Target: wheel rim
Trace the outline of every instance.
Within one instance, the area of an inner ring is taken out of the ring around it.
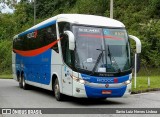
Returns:
[[[59,87],[58,82],[55,86],[55,97],[58,98],[59,98]]]
[[[22,82],[23,88],[25,85],[25,81],[23,75],[22,77]]]

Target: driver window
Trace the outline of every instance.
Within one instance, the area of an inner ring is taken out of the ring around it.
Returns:
[[[64,37],[60,40],[61,44],[62,52],[63,59],[66,64],[70,66],[71,64],[71,51],[69,49],[69,43],[68,36],[64,35],[66,36],[63,36]],[[66,22],[59,22],[58,24],[60,36],[61,36],[61,34],[65,33],[64,32],[64,31],[69,30],[70,30],[70,24]]]

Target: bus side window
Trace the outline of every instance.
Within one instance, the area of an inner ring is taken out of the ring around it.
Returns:
[[[70,66],[71,64],[71,54],[69,48],[69,41],[67,35],[66,37],[65,35],[61,41],[61,45],[63,57],[64,62],[68,65]]]
[[[62,38],[60,42],[61,42],[61,45],[63,57],[64,62],[68,65],[71,66],[72,62],[71,61],[71,51],[69,49],[69,43],[68,36],[64,35],[66,36],[63,35],[63,38]],[[66,22],[59,22],[59,24],[58,22],[60,37],[62,33],[63,34],[65,32],[63,31],[70,30],[70,24]]]
[[[64,31],[69,30],[70,30],[70,24],[67,22],[60,22],[58,23],[59,31],[60,35],[64,33]]]
[[[19,37],[15,39],[14,38],[13,44],[13,48],[19,50],[23,50],[22,38],[21,40],[22,36],[21,38]]]
[[[47,44],[49,44],[55,41],[57,41],[56,29],[56,25],[54,23],[54,25],[47,27],[45,31],[47,31],[45,33],[45,37]],[[58,44],[57,42],[52,48],[54,50],[58,53],[59,53]]]

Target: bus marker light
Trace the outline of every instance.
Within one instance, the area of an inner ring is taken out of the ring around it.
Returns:
[[[118,78],[114,78],[114,83],[118,83]]]

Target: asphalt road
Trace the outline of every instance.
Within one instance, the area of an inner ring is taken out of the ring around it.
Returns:
[[[14,80],[8,79],[0,79],[0,108],[160,108],[160,91],[132,95],[127,98],[109,98],[106,100],[101,101],[95,100],[86,99],[68,98],[64,101],[60,102],[56,101],[56,100],[52,94],[52,92],[38,88],[32,87],[32,88],[28,90],[24,90],[20,88],[19,88],[18,84],[19,83]],[[99,117],[103,117],[110,116],[110,117],[117,116],[127,117],[129,116],[128,114],[122,115],[114,115],[98,114]],[[143,115],[146,117],[152,117],[150,116],[156,117],[160,116],[160,115],[153,115],[149,114],[151,115]],[[137,115],[130,115],[131,116],[136,117],[134,116],[141,117],[143,116],[141,114]],[[10,115],[0,115],[0,117],[7,117]],[[91,116],[93,117],[98,115],[88,115],[90,114],[84,116]],[[56,117],[60,116],[64,116],[62,115],[56,115]],[[76,115],[68,115],[73,117]],[[45,115],[48,116],[52,116],[50,115]],[[64,112],[60,113],[63,114],[63,113]]]

